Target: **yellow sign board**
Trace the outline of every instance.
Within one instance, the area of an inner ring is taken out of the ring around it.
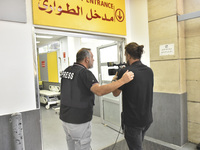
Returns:
[[[125,5],[125,0],[32,0],[33,4],[33,18],[34,24],[41,25],[57,27],[74,29],[105,33],[122,35],[126,35],[126,28]]]

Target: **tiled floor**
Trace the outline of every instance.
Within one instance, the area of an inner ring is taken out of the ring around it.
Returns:
[[[51,109],[47,110],[45,108],[41,107],[42,126],[43,142],[43,150],[67,150],[67,144],[66,146],[65,136],[60,119],[59,120],[59,115],[55,113],[55,111]],[[92,140],[91,147],[92,145],[92,150],[100,150],[114,143],[115,142],[118,135],[118,132],[108,127],[101,124],[101,120],[99,117],[93,116],[92,125]],[[120,133],[118,140],[123,139],[123,137]]]
[[[48,110],[41,106],[42,127],[43,145],[43,150],[68,150],[67,145],[65,140],[65,136],[60,119],[59,120],[59,115],[55,113],[56,112],[52,109],[48,109]],[[101,119],[99,117],[93,116],[92,125],[92,140],[91,147],[92,145],[92,150],[102,150],[102,149],[111,145],[114,144],[118,135],[118,132],[106,126],[105,126],[101,123]],[[195,145],[191,143],[187,143],[182,147],[177,148],[177,150],[196,150],[196,145]],[[118,142],[124,139],[123,135],[119,134]],[[148,137],[144,138],[148,140]]]

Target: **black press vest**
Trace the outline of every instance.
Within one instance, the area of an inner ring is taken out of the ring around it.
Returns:
[[[86,80],[86,78],[84,78],[87,73],[88,70],[83,66],[81,65],[73,65],[64,70],[61,74],[61,104],[67,106],[77,108],[84,108],[93,107],[94,103],[94,95],[87,87],[83,81],[84,80]]]

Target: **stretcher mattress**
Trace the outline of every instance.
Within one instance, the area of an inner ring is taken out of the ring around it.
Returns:
[[[40,95],[49,96],[47,97],[59,96],[60,94],[60,92],[51,91],[47,90],[40,90]]]

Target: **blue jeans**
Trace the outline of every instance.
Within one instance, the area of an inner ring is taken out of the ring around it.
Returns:
[[[142,150],[142,143],[144,139],[144,136],[146,132],[150,126],[149,124],[148,126],[144,127],[131,127],[125,126],[124,129],[125,139],[129,148],[129,150]]]

